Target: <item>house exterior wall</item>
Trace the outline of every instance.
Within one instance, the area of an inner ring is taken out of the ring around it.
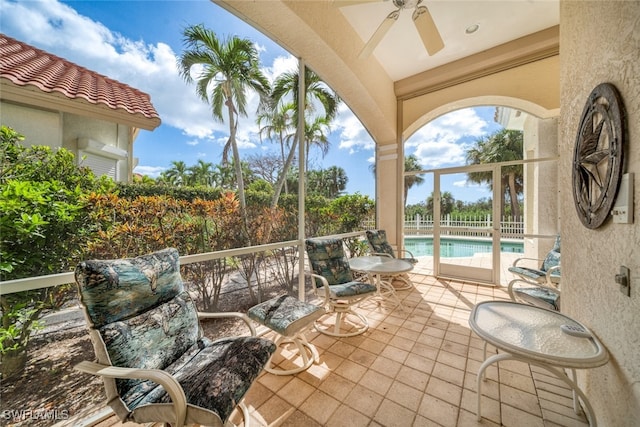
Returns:
[[[118,181],[127,181],[129,174],[129,163],[132,159],[131,155],[128,151],[129,141],[130,127],[123,125],[98,119],[80,116],[73,114],[65,113],[63,121],[64,125],[63,138],[64,147],[80,155],[78,160],[81,164],[83,151],[78,145],[79,139],[89,139],[101,144],[114,147],[122,151],[126,158],[107,158],[117,161],[117,169],[116,176]],[[89,153],[104,156],[103,154],[98,154],[94,153]]]
[[[28,107],[2,101],[0,101],[1,120],[2,124],[10,127],[20,134],[25,136],[24,145],[46,145],[52,147],[62,147],[62,115],[56,112]]]
[[[579,372],[579,379],[596,412],[599,426],[637,426],[640,419],[640,231],[640,186],[637,181],[640,176],[640,2],[566,1],[560,2],[561,88],[560,147],[561,166],[559,174],[561,200],[563,260],[562,273],[563,311],[585,323],[601,340],[610,353],[610,363],[600,368]],[[591,230],[584,227],[577,216],[573,201],[571,170],[575,140],[581,114],[588,96],[594,87],[603,82],[613,83],[619,91],[625,104],[627,115],[628,142],[625,148],[625,172],[635,173],[635,200],[633,224],[613,224],[610,220],[598,229]],[[631,297],[625,296],[613,280],[621,265],[629,267],[631,271]]]
[[[105,161],[113,162],[115,170],[115,175],[118,181],[127,181],[133,166],[129,164],[132,160],[130,149],[131,145],[130,139],[131,127],[95,118],[87,117],[74,114],[52,111],[3,101],[0,106],[2,124],[10,127],[25,136],[24,145],[46,145],[54,148],[62,147],[76,154],[78,163],[83,164],[88,154],[101,157],[108,156]],[[78,139],[88,139],[100,144],[117,148],[117,153],[95,150],[91,152],[79,149]]]

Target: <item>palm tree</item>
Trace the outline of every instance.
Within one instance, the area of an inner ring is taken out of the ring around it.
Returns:
[[[183,32],[185,50],[179,58],[180,75],[189,83],[193,82],[192,71],[197,70],[196,81],[196,93],[204,101],[211,104],[214,119],[224,123],[223,110],[226,106],[230,136],[223,150],[223,164],[228,163],[228,151],[232,151],[235,168],[238,195],[242,217],[246,222],[246,204],[242,166],[236,141],[237,124],[239,115],[247,116],[246,110],[247,100],[246,93],[248,89],[256,90],[263,102],[270,92],[269,82],[260,69],[258,52],[252,41],[235,36],[220,40],[214,31],[206,29],[202,24],[188,27]]]
[[[408,195],[408,191],[415,186],[424,183],[424,178],[419,175],[412,175],[410,176],[406,176],[404,182],[404,202],[406,207],[406,204]],[[412,154],[413,155],[405,156],[404,162],[404,172],[417,171],[423,170],[416,155]],[[376,171],[376,167],[375,163],[370,165],[370,169],[375,177]]]
[[[184,161],[171,161],[172,167],[162,172],[161,176],[168,182],[173,185],[179,186],[182,185],[186,185],[188,180],[188,169]]]
[[[316,111],[317,104],[321,105],[325,114],[316,116],[323,117],[329,122],[335,118],[340,99],[333,91],[331,91],[315,72],[306,67],[304,71],[305,93],[306,97],[305,102],[306,112],[310,114]],[[274,106],[291,103],[297,107],[299,98],[299,69],[295,72],[288,72],[281,75],[277,78],[274,84],[271,96],[272,100]],[[274,189],[274,195],[272,201],[272,207],[276,206],[290,167],[295,155],[297,145],[301,137],[296,130],[290,149],[277,183]],[[298,124],[298,109],[293,109],[292,122]],[[291,101],[288,97],[292,97]]]
[[[515,130],[502,129],[484,138],[478,139],[473,147],[467,151],[467,164],[485,164],[519,160],[523,159],[523,132]],[[501,183],[501,192],[503,199],[501,206],[501,217],[505,214],[504,208],[509,200],[511,208],[511,216],[518,218],[521,214],[518,196],[523,192],[523,170],[522,165],[502,166]],[[492,171],[468,173],[468,180],[477,183],[488,183],[492,189]]]
[[[188,168],[188,169],[191,174],[191,184],[196,185],[213,186],[214,182],[213,167],[213,163],[204,162],[201,158],[197,163],[197,164]]]
[[[306,160],[306,168],[308,171],[309,165],[309,153],[312,146],[318,147],[321,151],[323,158],[328,153],[330,146],[330,142],[328,139],[328,135],[331,131],[330,126],[330,121],[325,117],[317,115],[311,123],[305,122],[305,146],[307,155]]]
[[[261,140],[264,134],[268,140],[276,140],[280,146],[280,153],[282,165],[286,164],[286,156],[285,149],[290,143],[295,134],[296,124],[293,120],[296,108],[296,104],[291,103],[284,103],[275,106],[271,105],[270,108],[263,108],[259,113],[257,119],[257,123],[260,128],[259,133]],[[284,184],[285,194],[287,191],[287,183],[285,179]]]
[[[406,206],[409,190],[413,187],[421,184],[424,182],[424,178],[420,175],[412,175],[408,176],[405,176],[404,185],[404,202]],[[404,171],[407,172],[415,171],[419,171],[423,169],[416,155],[412,154],[413,155],[405,156],[404,163]]]

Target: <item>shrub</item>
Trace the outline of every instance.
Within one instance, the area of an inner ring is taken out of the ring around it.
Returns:
[[[24,138],[12,129],[2,125],[0,129],[0,212],[0,279],[5,280],[44,275],[68,271],[83,255],[84,244],[93,227],[83,198],[90,192],[107,191],[113,187],[109,179],[97,179],[89,169],[77,167],[72,153],[64,149],[53,150],[44,146],[25,147],[20,143]],[[2,295],[0,299],[1,318],[0,333],[0,354],[4,360],[12,354],[25,354],[32,330],[38,326],[38,318],[43,310],[57,308],[64,302],[68,293],[68,287],[62,286]],[[5,370],[10,363],[3,363],[3,376],[15,374]]]

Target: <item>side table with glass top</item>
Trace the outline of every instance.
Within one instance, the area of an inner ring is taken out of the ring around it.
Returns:
[[[481,387],[485,371],[491,364],[506,360],[519,360],[529,364],[539,366],[555,375],[572,389],[575,413],[580,414],[578,398],[582,401],[590,426],[597,426],[596,419],[593,409],[586,396],[577,384],[575,370],[595,368],[608,363],[608,352],[597,338],[585,326],[573,319],[556,311],[510,301],[485,301],[477,304],[470,313],[469,323],[472,330],[484,341],[484,360],[478,372],[477,383],[477,420],[481,421]],[[499,353],[486,358],[487,344],[491,344],[498,349]],[[563,368],[570,369],[573,378],[569,378]]]
[[[382,279],[382,276],[391,276],[395,274],[404,273],[412,270],[414,265],[409,262],[399,259],[383,256],[374,255],[368,256],[356,257],[349,259],[349,265],[352,270],[368,274],[378,289],[377,294],[384,298],[388,296],[394,299],[398,307],[403,308],[400,300],[396,294],[393,284]]]

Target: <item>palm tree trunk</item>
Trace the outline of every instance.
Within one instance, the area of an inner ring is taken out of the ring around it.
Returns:
[[[235,109],[231,100],[228,97],[227,102],[229,113],[230,140],[233,156],[236,176],[238,197],[240,204],[240,213],[243,221],[245,232],[246,233],[248,222],[246,211],[246,200],[244,190],[244,183],[241,163],[238,149],[236,141],[236,134],[235,117],[234,113]]]
[[[292,143],[291,148],[281,172],[275,187],[272,201],[271,208],[275,208],[276,207],[284,184],[286,180],[287,173],[292,162],[294,158],[297,145],[299,138],[299,134],[297,130]],[[300,175],[299,179],[303,179],[301,171],[299,174]]]
[[[515,173],[511,173],[508,175],[509,185],[509,191],[511,202],[511,213],[513,218],[520,218],[521,215],[520,208],[517,198],[516,188],[515,185],[516,177]]]

